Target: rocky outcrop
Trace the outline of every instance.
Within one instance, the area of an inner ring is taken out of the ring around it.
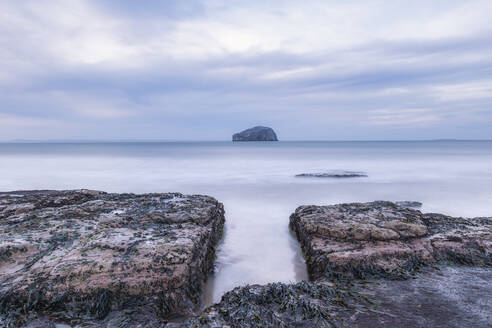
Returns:
[[[254,127],[238,133],[234,134],[232,138],[233,141],[278,141],[277,136],[273,129],[269,127],[259,126]]]
[[[403,278],[411,274],[422,265],[442,262],[459,264],[492,265],[492,218],[476,218],[472,219],[456,218],[438,214],[424,214],[419,211],[403,207],[390,202],[380,202],[343,204],[330,206],[300,206],[290,218],[290,226],[295,232],[305,253],[308,270],[311,279],[330,278],[366,278],[370,276],[377,276],[389,278]]]
[[[216,244],[220,238],[224,222],[224,207],[213,198],[199,195],[187,196],[178,193],[156,194],[111,194],[95,191],[80,190],[76,191],[39,191],[0,193],[0,293],[0,325],[10,327],[22,326],[31,320],[33,325],[46,319],[75,324],[82,321],[119,319],[122,313],[133,313],[144,322],[191,313],[199,302],[202,287],[208,272],[212,270]]]
[[[297,177],[303,177],[322,178],[349,178],[364,177],[368,177],[367,173],[363,172],[351,171],[327,171],[329,172],[315,173],[305,173],[294,175]]]

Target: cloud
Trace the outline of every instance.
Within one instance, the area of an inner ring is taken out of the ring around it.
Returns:
[[[451,84],[441,85],[433,87],[433,89],[437,98],[442,101],[470,100],[492,100],[492,80],[486,79],[487,80],[482,80],[464,83],[455,84]]]
[[[283,131],[284,139],[305,139],[390,138],[395,135],[393,129],[405,127],[400,137],[413,139],[420,136],[465,138],[470,137],[492,138],[492,133],[483,123],[492,121],[490,77],[492,70],[492,25],[488,14],[492,9],[490,1],[371,1],[247,1],[148,1],[145,5],[131,1],[38,1],[27,0],[22,2],[5,1],[0,4],[0,112],[12,126],[21,122],[13,117],[36,123],[36,129],[5,130],[0,136],[5,139],[18,138],[24,133],[34,137],[82,138],[89,129],[92,137],[135,138],[172,138],[176,131],[187,131],[186,139],[228,139],[235,130],[257,123],[270,124]],[[71,128],[49,129],[53,121],[62,121]]]
[[[30,117],[26,117],[18,116],[14,115],[0,114],[0,127],[4,129],[8,128],[31,127],[51,127],[55,126],[60,125],[61,122],[56,120],[40,118]]]
[[[367,122],[372,125],[404,125],[427,124],[435,122],[439,120],[438,115],[429,109],[399,109],[395,110],[387,109],[382,110],[375,110],[371,112],[371,119]]]

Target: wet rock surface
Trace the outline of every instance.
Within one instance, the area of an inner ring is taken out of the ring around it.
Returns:
[[[342,327],[344,322],[354,310],[364,310],[369,304],[364,295],[353,291],[353,287],[346,285],[327,283],[316,283],[303,281],[295,284],[275,283],[264,285],[253,285],[234,289],[223,296],[220,303],[207,309],[200,317],[194,318],[181,325],[169,326],[170,327],[281,327]]]
[[[346,178],[351,178],[368,177],[367,173],[363,172],[353,171],[340,171],[334,170],[336,171],[330,171],[319,173],[303,173],[295,175],[295,177],[306,178],[333,178],[337,179]]]
[[[156,194],[111,194],[95,191],[80,190],[76,191],[25,191],[0,193],[0,305],[0,326],[13,327],[28,326],[52,326],[55,321],[72,324],[95,322],[110,322],[115,327],[127,321],[129,315],[139,318],[139,323],[152,322],[156,323],[174,316],[190,314],[199,302],[202,286],[208,273],[212,270],[216,245],[221,235],[224,222],[224,207],[212,197],[198,195],[188,196],[176,193]]]
[[[413,327],[454,328],[484,328],[492,326],[492,269],[482,267],[451,266],[439,266],[424,267],[413,279],[399,280],[371,280],[360,290],[373,304],[371,308],[374,311],[356,311],[346,320],[347,326],[357,328],[388,327]]]
[[[217,327],[332,327],[368,328],[379,327],[406,328],[410,327],[459,328],[465,327],[476,328],[490,327],[492,316],[492,270],[483,267],[447,266],[440,265],[425,268],[412,279],[398,280],[364,280],[350,281],[346,280],[306,282],[294,284],[275,283],[261,286],[255,285],[237,288],[223,296],[221,302],[207,309],[201,316],[189,320],[184,323],[169,325],[168,328]]]
[[[290,226],[295,232],[305,254],[308,271],[311,279],[334,278],[364,279],[372,276],[395,279],[406,278],[422,266],[431,263],[438,263],[480,265],[492,265],[492,218],[456,218],[439,214],[424,214],[419,211],[399,206],[393,203],[379,201],[370,203],[357,203],[326,206],[301,206],[290,216]]]
[[[268,127],[260,126],[255,127],[251,128],[238,133],[234,134],[232,138],[233,141],[278,141],[277,135],[272,128]]]

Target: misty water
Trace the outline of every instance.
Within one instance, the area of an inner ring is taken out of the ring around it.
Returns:
[[[437,212],[458,216],[492,216],[492,141],[429,141],[424,142],[293,142],[259,143],[202,142],[130,143],[104,143],[0,144],[0,191],[27,189],[74,189],[85,188],[116,192],[174,192],[207,194],[215,197],[225,205],[226,221],[224,236],[218,247],[215,274],[208,279],[204,299],[205,305],[218,301],[223,293],[237,286],[254,283],[293,282],[308,278],[299,245],[288,229],[289,216],[297,206],[304,204],[333,204],[343,202],[361,202],[377,200],[414,200],[423,202],[423,212]],[[332,171],[331,170],[367,171],[368,177],[347,179],[313,178],[296,178],[295,174]]]

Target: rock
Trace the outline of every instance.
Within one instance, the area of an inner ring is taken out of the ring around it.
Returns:
[[[421,202],[413,201],[396,201],[395,204],[401,207],[409,208],[413,209],[417,209],[421,208],[423,204]]]
[[[293,284],[277,283],[239,287],[225,294],[219,303],[207,309],[200,315],[181,323],[169,324],[166,328],[261,327],[353,327],[357,328],[388,327],[487,327],[492,309],[492,277],[491,238],[492,218],[461,219],[437,214],[426,214],[388,202],[379,201],[365,204],[358,203],[329,206],[300,206],[292,216],[290,223],[303,247],[312,281]],[[463,264],[484,265],[470,267],[450,264]]]
[[[26,327],[27,328],[57,328],[55,323],[52,321],[46,318],[39,318],[30,322]]]
[[[492,218],[457,218],[431,213],[426,214],[389,202],[354,203],[329,206],[301,206],[291,215],[290,224],[304,249],[311,281],[292,284],[276,283],[238,287],[224,295],[220,302],[187,319],[172,320],[171,314],[189,313],[194,306],[205,274],[211,265],[214,248],[224,221],[222,204],[207,196],[184,196],[180,194],[156,194],[140,195],[77,191],[57,192],[42,191],[34,192],[0,193],[0,235],[7,237],[0,240],[0,326],[54,327],[55,323],[69,323],[91,328],[144,327],[188,328],[247,327],[352,327],[356,328],[389,327],[488,327],[492,310],[492,255]],[[111,273],[108,268],[86,272],[93,264],[116,268]],[[64,268],[76,275],[67,278]],[[137,270],[150,263],[150,270]],[[126,235],[134,236],[130,243]]]
[[[278,141],[277,136],[273,129],[269,127],[257,126],[252,128],[251,128],[235,134],[232,136],[233,141]]]
[[[450,266],[435,266],[422,269],[413,279],[399,280],[370,280],[356,291],[367,296],[373,305],[372,309],[356,311],[345,320],[346,326],[360,328],[384,327],[393,328],[419,327],[426,328],[469,327],[479,328],[490,327],[492,308],[492,269],[484,267]]]
[[[124,318],[125,311],[133,311],[152,320],[190,314],[199,303],[202,287],[208,273],[212,270],[216,245],[221,235],[224,222],[224,207],[212,197],[198,195],[188,196],[176,193],[156,194],[111,194],[95,191],[80,190],[76,191],[21,191],[13,193],[0,193],[0,304],[0,322],[3,326],[12,327],[27,325],[27,320],[31,320],[33,326],[51,314],[56,321],[75,324],[89,320],[96,320]]]
[[[364,177],[368,177],[367,173],[363,172],[349,171],[341,171],[333,170],[335,171],[331,171],[322,173],[305,173],[294,175],[297,177],[305,177],[324,178],[347,178]]]
[[[488,327],[492,310],[492,283],[492,272],[489,268],[457,266],[426,267],[412,279],[400,280],[330,281],[302,282],[294,284],[275,283],[266,285],[255,285],[236,288],[224,295],[219,303],[205,310],[200,316],[188,320],[181,324],[168,325],[167,328],[256,327],[348,327],[361,328],[384,327],[392,328],[421,327]]]
[[[180,325],[167,326],[168,328],[175,327],[191,328],[196,327],[242,327],[246,328],[263,327],[267,328],[280,327],[342,327],[343,319],[348,317],[357,309],[363,309],[368,302],[362,294],[353,293],[350,287],[343,285],[316,283],[304,281],[296,284],[274,283],[266,285],[254,285],[236,288],[224,295],[219,303],[205,310],[200,317],[194,318]]]
[[[492,246],[492,218],[463,219],[436,214],[426,214],[388,202],[379,201],[365,204],[358,203],[327,206],[300,206],[291,217],[290,224],[302,245],[312,281],[293,284],[278,283],[240,287],[224,295],[219,303],[207,309],[203,313],[180,324],[167,325],[168,328],[259,327],[351,327],[359,328],[386,327],[488,327],[492,308],[492,268],[491,250]]]
[[[311,279],[332,278],[362,279],[372,276],[391,278],[406,278],[423,265],[442,262],[459,264],[482,265],[492,265],[492,218],[477,218],[473,219],[455,218],[438,214],[423,214],[419,211],[402,207],[390,202],[379,201],[370,203],[357,203],[328,206],[301,206],[290,216],[290,226],[295,232],[306,255],[307,268]]]

